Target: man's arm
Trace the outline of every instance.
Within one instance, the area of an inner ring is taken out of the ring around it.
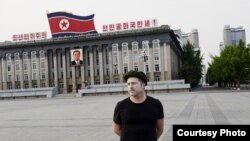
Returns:
[[[157,121],[156,130],[157,138],[158,140],[161,135],[162,135],[164,128],[164,118],[160,119],[158,119]]]
[[[121,133],[122,129],[120,124],[114,123],[113,124],[113,130],[117,135],[121,136]]]

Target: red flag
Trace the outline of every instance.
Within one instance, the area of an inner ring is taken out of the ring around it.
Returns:
[[[72,36],[76,35],[92,33],[97,33],[97,32],[94,25],[94,14],[89,16],[82,16],[74,15],[69,13],[63,12],[54,12],[56,13],[51,13],[47,14],[49,22],[51,33],[53,38],[56,37]]]

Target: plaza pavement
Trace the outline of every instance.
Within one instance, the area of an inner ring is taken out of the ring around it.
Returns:
[[[113,133],[112,126],[112,119],[114,107],[118,101],[124,99],[128,95],[106,95],[104,96],[87,96],[78,98],[66,96],[60,96],[50,99],[41,98],[23,99],[16,99],[0,100],[0,140],[3,141],[119,141],[119,137]],[[215,92],[207,91],[203,91],[180,93],[171,93],[155,95],[150,95],[158,99],[163,103],[165,115],[165,119],[164,132],[159,141],[172,141],[172,125],[177,124],[250,124],[250,91],[233,91],[221,91]]]

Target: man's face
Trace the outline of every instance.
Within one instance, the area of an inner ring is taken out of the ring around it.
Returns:
[[[80,52],[74,52],[74,60],[78,61],[79,59],[80,61]]]
[[[142,93],[145,89],[145,84],[141,82],[138,78],[134,77],[131,77],[127,79],[127,82],[128,92],[130,95],[131,96],[137,96],[141,94],[142,94]]]

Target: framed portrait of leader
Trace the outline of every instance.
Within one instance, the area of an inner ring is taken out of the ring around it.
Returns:
[[[71,65],[74,66],[78,66],[83,65],[83,53],[82,49],[72,49],[70,50],[71,58]]]

